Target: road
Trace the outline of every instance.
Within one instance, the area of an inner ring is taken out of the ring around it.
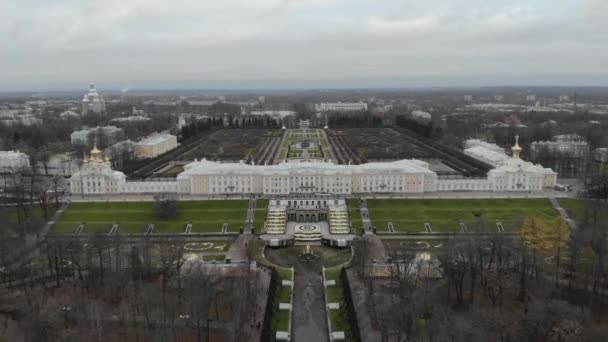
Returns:
[[[324,291],[321,272],[320,265],[302,265],[298,263],[296,266],[296,271],[294,280],[293,315],[293,322],[292,329],[294,342],[304,342],[313,341],[317,342],[328,341],[328,329],[325,308],[325,303],[323,295]]]

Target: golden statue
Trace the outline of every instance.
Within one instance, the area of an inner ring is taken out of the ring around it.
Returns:
[[[304,255],[312,255],[314,254],[309,244],[307,244],[305,250]]]

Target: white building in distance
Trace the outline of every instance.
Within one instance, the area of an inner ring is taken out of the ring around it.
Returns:
[[[89,92],[84,95],[82,102],[82,112],[84,116],[89,113],[93,113],[100,114],[106,110],[105,101],[101,95],[96,91],[94,83],[90,83],[89,88]]]
[[[431,120],[432,116],[430,113],[423,111],[419,110],[416,110],[412,111],[411,115],[414,120],[421,121],[425,121],[427,122]]]
[[[343,112],[358,111],[367,110],[367,103],[363,102],[336,102],[334,103],[320,103],[315,105],[316,111],[323,112],[332,111]]]
[[[164,192],[192,195],[262,194],[267,195],[311,194],[391,194],[428,193],[440,191],[541,191],[545,188],[556,186],[557,174],[550,169],[524,161],[520,157],[521,148],[517,138],[512,150],[514,155],[500,166],[490,171],[486,178],[442,179],[429,169],[428,163],[417,160],[405,160],[354,165],[338,165],[331,162],[316,161],[306,162],[284,162],[277,165],[251,165],[243,163],[223,163],[204,160],[194,161],[184,166],[184,170],[175,180],[161,181],[127,182],[124,174],[111,170],[110,161],[101,157],[101,153],[95,148],[82,171],[71,180],[73,194],[123,193],[128,194],[136,193],[140,194]],[[87,184],[87,178],[89,182],[96,181],[95,185]],[[83,187],[79,187],[76,183],[84,183]]]
[[[88,146],[92,144],[94,139],[98,138],[104,146],[108,146],[116,143],[124,139],[124,132],[122,129],[115,126],[100,126],[93,128],[85,129],[73,132],[71,135],[71,141],[72,145],[83,145]]]
[[[71,110],[68,110],[63,112],[59,115],[60,119],[65,120],[70,120],[75,119],[80,117],[81,116],[77,113]]]
[[[493,143],[489,143],[485,141],[478,139],[466,139],[463,144],[465,149],[471,148],[474,147],[481,147],[487,150],[505,154],[505,150],[501,147]]]
[[[24,153],[17,151],[0,151],[0,172],[12,172],[20,170],[27,169],[30,167],[30,160],[28,155]]]
[[[71,139],[71,144],[74,145],[88,145],[91,141],[92,137],[90,136],[94,133],[89,129],[83,129],[85,130],[81,130],[72,132],[70,137]]]
[[[504,162],[510,158],[505,152],[503,148],[495,144],[486,142],[478,139],[469,139],[464,142],[464,148],[463,153],[469,156],[492,166],[495,167],[501,166]]]
[[[503,152],[499,152],[492,150],[487,149],[481,146],[475,146],[466,149],[462,152],[467,155],[494,167],[498,167],[502,165],[507,160],[511,158]]]
[[[136,158],[140,159],[153,158],[157,156],[173,149],[177,147],[178,145],[176,136],[164,133],[155,133],[145,138],[134,144],[134,154]]]

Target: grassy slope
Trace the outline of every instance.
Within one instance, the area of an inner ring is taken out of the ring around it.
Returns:
[[[246,217],[247,201],[178,201],[179,212],[177,217],[169,220],[161,220],[155,217],[154,202],[118,202],[96,203],[72,203],[67,211],[63,213],[59,221],[53,228],[53,233],[71,233],[81,222],[88,222],[84,233],[101,232],[107,231],[115,221],[120,224],[120,230],[125,233],[143,233],[148,223],[155,223],[155,232],[173,232],[180,233],[184,231],[185,223],[193,222],[192,232],[213,232],[220,231],[223,223],[228,222],[230,231],[238,231],[239,227],[243,225]]]
[[[353,338],[346,310],[344,306],[342,286],[339,276],[342,268],[334,267],[326,270],[325,275],[327,280],[335,280],[337,285],[326,287],[327,297],[328,303],[332,303],[336,302],[340,304],[340,310],[331,310],[330,315],[331,327],[332,331],[344,331],[346,339],[346,341],[352,341]]]
[[[424,232],[424,221],[430,221],[434,232],[459,232],[459,222],[464,221],[471,228],[477,224],[481,226],[482,221],[475,217],[474,212],[478,212],[482,214],[484,230],[489,231],[496,231],[495,221],[501,221],[506,230],[516,230],[523,218],[532,215],[538,215],[542,217],[550,224],[556,221],[558,213],[552,206],[548,199],[433,199],[429,200],[367,200],[372,222],[380,232],[387,230],[387,222],[392,221],[397,231],[414,232]]]
[[[256,234],[261,232],[265,221],[269,203],[269,200],[265,199],[260,199],[256,200],[256,211],[254,219],[254,223],[255,229]]]
[[[272,329],[274,332],[279,331],[288,331],[289,323],[290,311],[284,310],[279,310],[279,303],[289,303],[292,295],[290,287],[282,286],[282,280],[292,280],[291,270],[274,264],[268,261],[263,254],[263,244],[259,241],[254,240],[250,247],[250,257],[263,265],[274,268],[277,272],[279,285],[276,293],[275,294],[275,301],[273,309]]]
[[[359,208],[359,200],[358,198],[356,199],[348,199],[347,202],[347,206],[349,210],[350,215],[350,219],[352,226],[355,230],[355,232],[360,232],[362,225],[361,214]]]

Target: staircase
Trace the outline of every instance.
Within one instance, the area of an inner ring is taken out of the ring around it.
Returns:
[[[265,227],[266,233],[271,234],[284,234],[286,229],[286,208],[277,208],[269,207],[267,214],[267,219],[265,223]]]
[[[331,234],[348,234],[350,230],[348,219],[348,212],[346,207],[329,207],[329,225]]]

